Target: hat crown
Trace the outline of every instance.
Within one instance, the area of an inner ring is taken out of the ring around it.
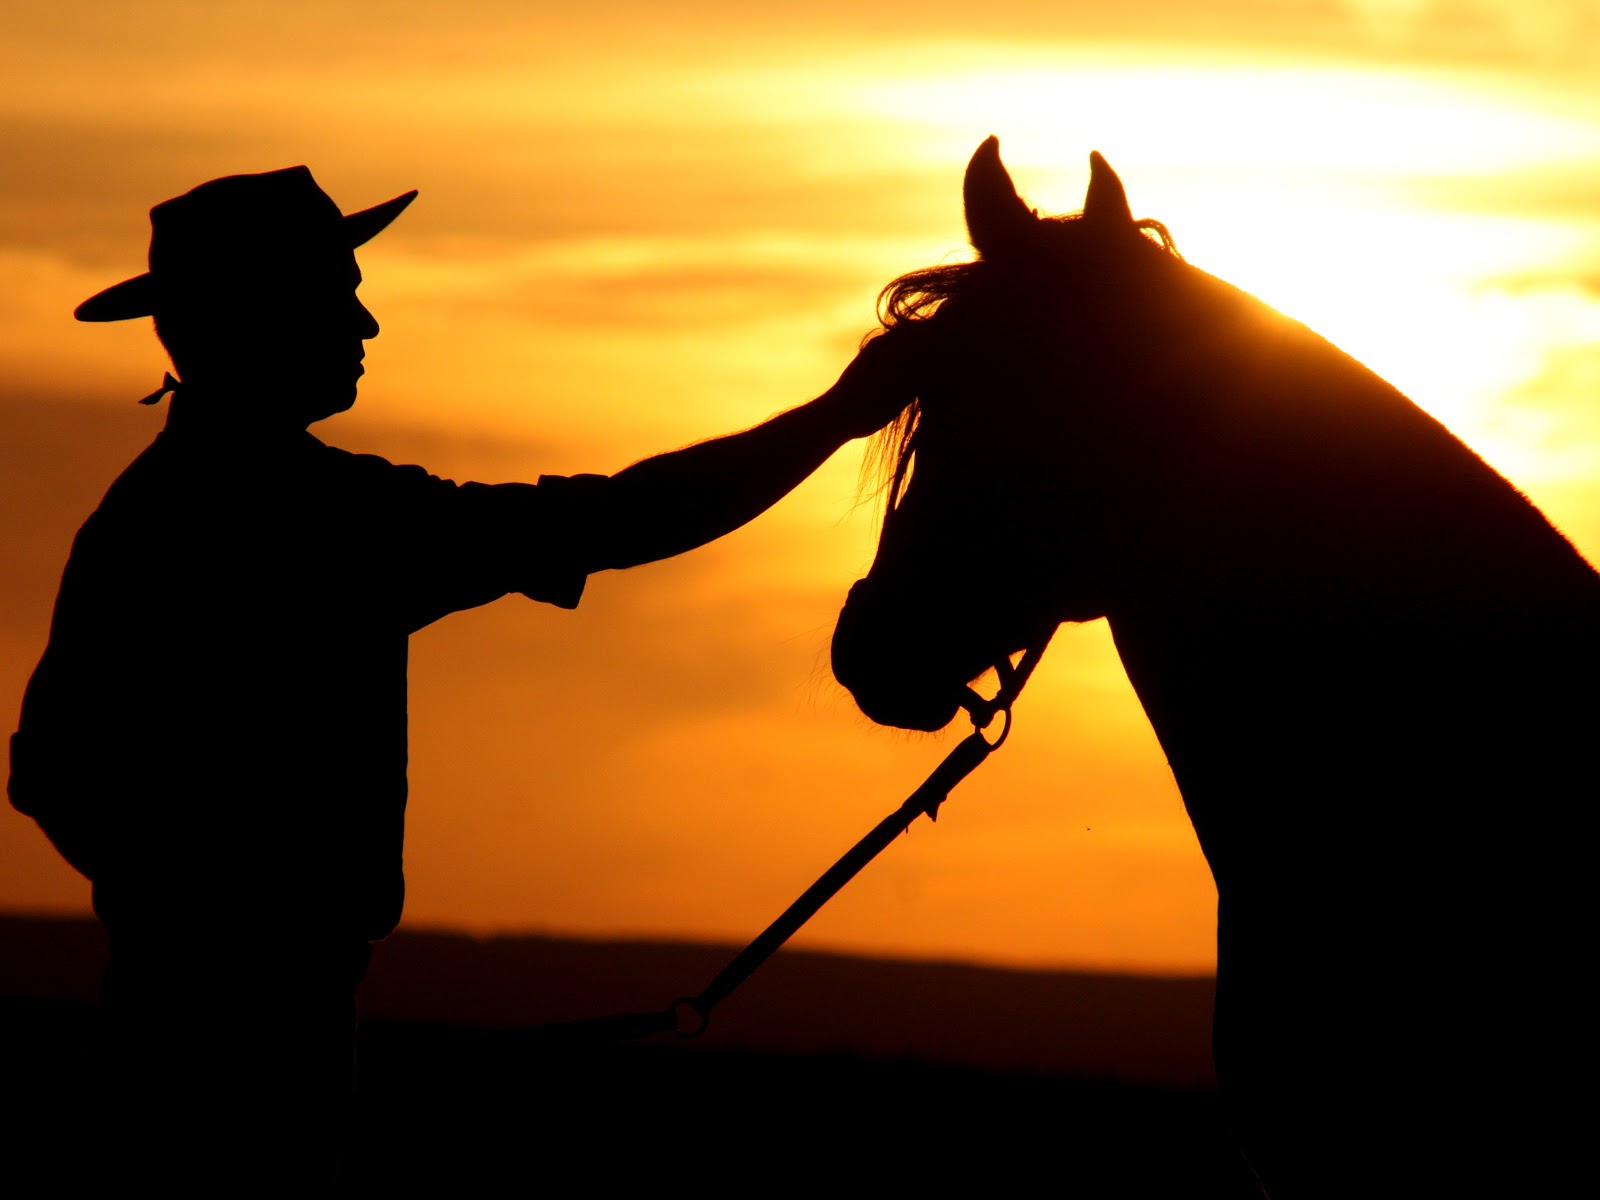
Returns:
[[[329,248],[339,245],[342,215],[332,197],[318,187],[305,166],[287,166],[282,170],[256,174],[227,174],[163,202],[150,210],[150,270],[166,270],[185,254],[208,243],[225,243],[231,248],[256,243],[322,243]]]
[[[152,232],[148,264],[159,285],[179,284],[187,274],[238,273],[283,261],[284,254],[297,259],[351,250],[350,242],[343,235],[343,217],[334,201],[315,182],[308,168],[302,165],[264,173],[226,176],[203,183],[185,194],[157,205],[150,212]]]

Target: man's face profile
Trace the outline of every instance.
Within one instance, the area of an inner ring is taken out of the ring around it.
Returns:
[[[287,377],[282,386],[300,392],[283,398],[307,415],[307,423],[348,409],[354,404],[360,379],[364,373],[365,341],[378,336],[379,324],[356,293],[363,279],[352,252],[347,252],[295,280],[275,304],[281,322],[277,338],[279,355]]]
[[[379,324],[356,293],[363,278],[350,250],[327,250],[298,256],[290,261],[262,265],[260,271],[229,280],[220,293],[171,304],[158,317],[158,329],[183,379],[207,391],[231,393],[207,398],[207,402],[265,404],[303,426],[346,410],[354,404],[363,370],[364,342],[378,335]]]

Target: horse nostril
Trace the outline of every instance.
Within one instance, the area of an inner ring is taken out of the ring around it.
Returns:
[[[883,595],[868,588],[864,578],[852,585],[838,617],[831,644],[831,665],[835,680],[849,692],[862,713],[878,724],[911,730],[932,731],[945,727],[958,712],[965,692],[960,683],[950,683],[932,669],[924,651],[930,640],[913,620],[909,629],[896,606],[886,603]]]

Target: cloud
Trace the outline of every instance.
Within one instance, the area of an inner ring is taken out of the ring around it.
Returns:
[[[1587,68],[1600,63],[1600,0],[1344,0],[1345,6],[1378,43],[1390,48],[1456,55],[1467,55]]]
[[[979,8],[956,0],[882,0],[868,12],[848,0],[785,1],[753,6],[734,0],[679,0],[668,8],[652,0],[600,0],[584,5],[530,5],[520,0],[473,0],[469,3],[393,3],[386,0],[238,0],[223,6],[204,0],[158,0],[134,8],[115,0],[79,0],[69,15],[49,4],[17,4],[8,9],[4,27],[19,59],[45,58],[53,70],[77,61],[142,64],[148,74],[173,64],[213,64],[220,73],[286,61],[349,72],[375,62],[406,62],[437,71],[468,64],[491,69],[511,64],[560,65],[579,52],[617,62],[670,59],[698,64],[744,57],[755,44],[778,56],[829,49],[843,53],[866,44],[905,43],[908,35],[929,40],[1098,40],[1310,44],[1352,24],[1341,0],[1144,0],[1136,6],[1107,5],[1096,0],[1005,0]]]
[[[1593,263],[1586,265],[1580,262],[1543,270],[1520,272],[1499,277],[1485,283],[1485,288],[1520,295],[1535,293],[1552,293],[1575,292],[1585,295],[1593,301],[1600,301],[1600,246],[1596,246],[1597,254]]]
[[[881,246],[862,251],[848,237],[819,235],[813,239],[751,241],[734,237],[596,241],[514,251],[491,263],[438,263],[436,270],[416,259],[397,264],[409,301],[461,316],[489,312],[557,332],[575,326],[623,332],[721,329],[730,333],[752,323],[786,318],[798,312],[833,310],[870,296],[884,271]]]
[[[1600,136],[1597,140],[1596,155],[1584,161],[1541,167],[1530,167],[1498,174],[1425,178],[1406,184],[1406,191],[1420,204],[1444,210],[1485,212],[1594,226],[1600,209]]]
[[[0,148],[19,169],[0,181],[0,226],[12,240],[43,237],[100,255],[110,232],[132,228],[138,245],[144,209],[206,177],[301,162],[320,163],[333,193],[353,203],[416,185],[438,202],[408,215],[407,227],[423,233],[654,229],[700,210],[754,223],[837,218],[825,197],[784,195],[812,159],[793,134],[798,114],[813,146],[820,128],[845,145],[861,134],[860,115],[835,105],[831,84],[844,72],[893,79],[924,64],[1000,62],[1017,49],[1111,47],[1124,59],[1133,46],[1176,62],[1218,55],[1357,59],[1372,46],[1361,30],[1390,28],[1389,6],[1322,0],[1240,0],[1205,4],[1160,0],[1135,6],[1011,1],[987,6],[890,0],[865,16],[856,4],[734,5],[708,0],[663,7],[641,1],[555,7],[490,0],[455,5],[313,0],[219,4],[174,0],[131,6],[111,0],[85,0],[72,6],[14,5],[0,21],[0,63],[9,83],[0,105]],[[578,204],[562,202],[575,172],[588,180]],[[758,85],[764,70],[785,81],[783,95]],[[1446,6],[1424,5],[1407,22],[1425,32],[1427,14]],[[1503,15],[1544,8],[1507,0]],[[728,195],[730,162],[744,171]],[[742,96],[717,84],[744,79]]]

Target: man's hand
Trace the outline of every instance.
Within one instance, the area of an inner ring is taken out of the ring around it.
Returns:
[[[918,324],[907,324],[875,336],[868,340],[837,381],[818,401],[834,411],[841,431],[846,439],[869,436],[894,420],[917,396],[917,380],[926,372],[920,351],[927,339],[927,331]]]
[[[725,535],[760,514],[792,489],[849,439],[870,435],[893,420],[914,399],[922,349],[928,346],[925,328],[911,324],[873,338],[861,350],[831,389],[813,401],[774,417],[751,429],[644,460],[611,477],[606,519],[598,521],[582,566],[586,572],[634,565],[674,555]]]

